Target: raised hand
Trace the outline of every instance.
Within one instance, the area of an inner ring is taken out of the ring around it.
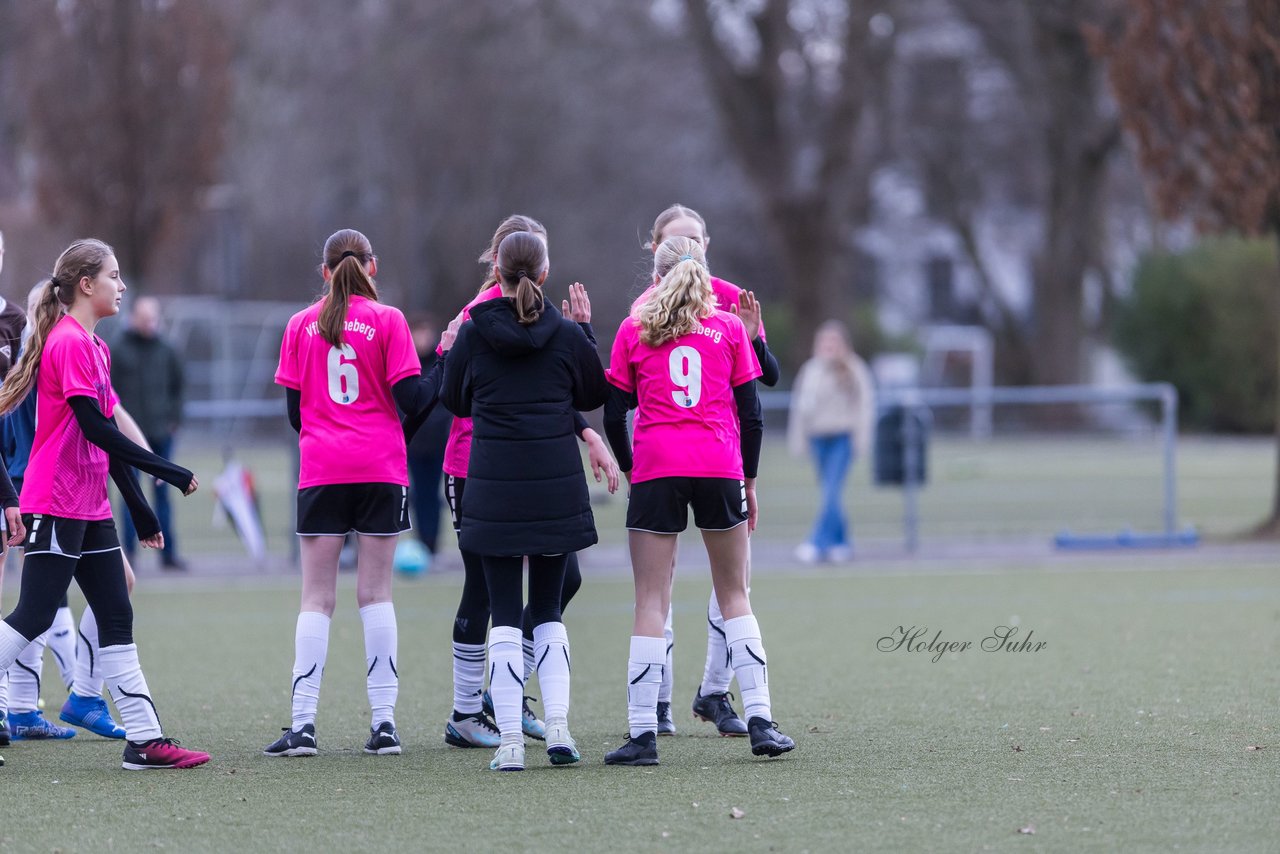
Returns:
[[[591,319],[591,307],[585,286],[576,282],[569,287],[569,299],[562,301],[562,314],[579,323],[589,323]]]
[[[746,329],[749,340],[754,340],[759,334],[761,323],[761,309],[760,304],[755,297],[753,292],[744,290],[739,293],[738,304],[730,306],[730,311],[740,317]]]
[[[442,352],[447,352],[452,346],[457,336],[458,331],[463,322],[463,318],[460,313],[451,321],[441,336],[440,345]]]

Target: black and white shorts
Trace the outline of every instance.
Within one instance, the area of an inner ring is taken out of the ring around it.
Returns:
[[[737,479],[704,477],[665,477],[633,484],[630,491],[626,517],[626,528],[633,530],[664,534],[675,534],[685,530],[688,522],[688,509],[692,506],[695,526],[704,531],[720,531],[732,529],[747,521],[748,515],[745,482]]]
[[[299,489],[297,497],[297,534],[301,536],[344,536],[349,533],[377,536],[394,536],[411,528],[408,511],[408,490],[404,485],[385,483],[353,483],[349,484],[328,484]]]
[[[76,559],[85,554],[104,553],[119,550],[120,544],[113,519],[95,520],[74,519],[46,514],[23,514],[23,521],[28,533],[22,547],[26,556],[50,554],[70,557]]]

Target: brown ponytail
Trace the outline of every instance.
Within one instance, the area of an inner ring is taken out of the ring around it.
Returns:
[[[537,321],[541,315],[543,307],[543,292],[536,280],[542,277],[547,268],[547,250],[544,241],[535,234],[525,231],[512,234],[503,239],[499,245],[496,264],[503,286],[515,289],[514,299],[518,321],[525,326]]]
[[[542,238],[546,243],[547,233],[545,227],[538,221],[525,215],[513,214],[504,219],[492,237],[489,245],[480,255],[478,260],[485,268],[485,279],[480,288],[481,292],[498,283],[494,271],[499,246],[506,237],[519,232],[530,232]]]
[[[101,270],[106,260],[114,255],[114,250],[104,242],[93,239],[84,239],[72,243],[58,258],[53,276],[38,286],[41,290],[34,314],[33,328],[18,360],[0,385],[0,415],[9,413],[24,400],[34,385],[42,357],[42,350],[49,333],[62,316],[65,310],[75,302],[78,286],[82,278],[95,278]]]
[[[345,342],[344,327],[351,296],[356,295],[377,301],[378,297],[375,283],[366,269],[373,258],[371,244],[363,234],[353,229],[343,229],[330,236],[324,246],[324,267],[331,272],[328,293],[318,319],[320,334],[332,346],[340,346]]]

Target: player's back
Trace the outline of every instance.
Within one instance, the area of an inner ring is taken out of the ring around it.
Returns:
[[[324,483],[405,482],[405,442],[391,388],[396,381],[420,372],[420,365],[405,319],[398,309],[355,295],[350,300],[343,328],[343,344],[334,346],[321,335],[319,318],[325,302],[320,301],[292,318],[287,331],[279,381],[300,391],[302,428],[300,440],[301,465],[300,488]],[[292,355],[293,366],[286,364]]]

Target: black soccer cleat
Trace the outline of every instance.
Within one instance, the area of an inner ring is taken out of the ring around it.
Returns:
[[[318,754],[314,724],[305,724],[300,731],[294,731],[290,728],[283,728],[281,737],[263,750],[263,754],[270,757],[289,757],[312,756]]]
[[[628,739],[626,743],[617,749],[606,754],[604,761],[608,765],[651,766],[659,764],[655,733],[650,731]]]
[[[792,739],[779,731],[776,723],[762,717],[751,717],[749,724],[749,733],[753,755],[775,757],[795,749],[795,743]]]
[[[727,692],[719,692],[702,696],[699,689],[691,707],[695,717],[715,724],[721,736],[728,737],[740,737],[748,734],[748,728],[733,708],[729,698],[733,696]]]
[[[657,735],[662,736],[669,736],[676,734],[676,727],[673,720],[671,712],[671,703],[666,701],[659,701],[657,704]]]
[[[401,753],[401,743],[393,723],[389,721],[384,721],[375,728],[371,728],[371,734],[364,748],[365,753],[375,755],[397,755]]]

